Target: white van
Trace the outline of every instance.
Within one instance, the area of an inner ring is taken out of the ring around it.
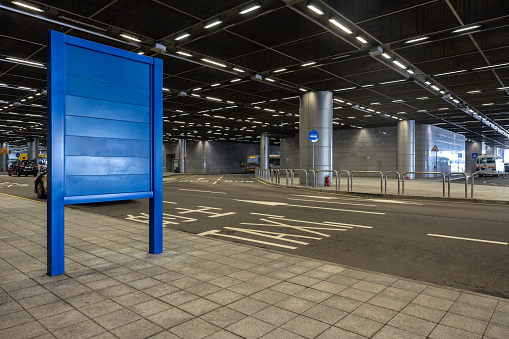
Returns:
[[[476,160],[476,172],[478,172],[480,176],[485,175],[497,175],[497,173],[504,173],[504,164],[502,158],[497,156],[491,155],[479,155]]]

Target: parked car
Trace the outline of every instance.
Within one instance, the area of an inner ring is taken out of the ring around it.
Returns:
[[[37,176],[38,172],[38,166],[36,162],[32,160],[15,160],[10,166],[8,170],[8,174],[9,176],[13,175],[17,175],[18,177],[22,175],[29,176],[27,175],[32,175]]]
[[[34,181],[34,191],[40,199],[46,198],[47,194],[47,174],[46,170],[44,170],[38,175],[37,175]]]

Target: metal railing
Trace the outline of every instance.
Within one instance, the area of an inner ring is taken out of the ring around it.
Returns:
[[[291,173],[291,170],[287,169],[280,169],[280,171],[285,171],[286,179],[286,184],[288,187],[289,179],[289,173]]]
[[[443,189],[443,196],[445,199],[445,174],[442,172],[404,172],[402,176],[402,195],[404,195],[404,190],[405,176],[408,174],[437,174],[442,175]]]
[[[388,174],[395,174],[397,175],[398,185],[398,195],[400,195],[400,186],[401,176],[399,172],[395,171],[387,171],[385,174],[385,194],[387,194],[387,180]]]
[[[382,172],[380,171],[351,171],[350,180],[350,189],[353,190],[353,175],[354,173],[373,174],[379,174],[381,177],[381,184],[380,188],[381,190],[381,194],[383,194],[383,180],[384,176]]]
[[[337,191],[340,191],[340,187],[341,173],[347,173],[347,192],[351,191],[350,190],[350,172],[347,170],[340,170],[338,171],[337,184]]]
[[[475,175],[485,174],[486,173],[474,172],[471,176],[471,199],[475,198],[474,197],[474,179]],[[502,176],[509,175],[509,173],[493,173],[495,174],[490,174],[493,175]]]
[[[452,175],[463,175],[465,179],[465,198],[468,198],[468,177],[466,173],[462,172],[452,172],[447,176],[448,184],[448,198],[450,198],[451,188],[450,183],[450,179]]]
[[[314,182],[313,183],[313,187],[316,188],[317,186],[317,173],[319,172],[323,172],[334,173],[336,178],[336,191],[338,191],[338,171],[334,170],[315,170],[313,174],[313,178]],[[331,183],[332,185],[332,182]]]
[[[305,186],[307,189],[308,185],[308,173],[306,169],[291,169],[291,186],[294,186],[294,173],[299,171],[303,171],[305,174]]]

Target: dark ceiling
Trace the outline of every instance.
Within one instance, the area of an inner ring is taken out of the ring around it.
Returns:
[[[298,128],[299,96],[303,91],[324,90],[335,91],[334,129],[366,128],[393,125],[400,119],[435,125],[464,135],[467,140],[483,141],[492,146],[509,148],[509,90],[503,87],[509,86],[509,0],[315,0],[311,1],[277,0],[252,1],[238,0],[96,0],[0,1],[0,141],[20,146],[26,145],[26,138],[40,137],[44,145],[46,136],[46,36],[48,30],[56,30],[77,37],[163,59],[164,139],[170,141],[181,138],[203,140],[223,140],[255,142],[262,132],[269,132],[275,144],[282,137],[294,135]],[[26,61],[41,63],[28,65]]]

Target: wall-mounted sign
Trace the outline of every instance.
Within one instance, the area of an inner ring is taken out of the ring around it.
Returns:
[[[477,158],[478,157],[478,153],[472,153],[472,158]]]
[[[317,142],[319,138],[319,135],[317,131],[315,130],[311,130],[309,133],[309,140],[314,143],[315,142]]]

